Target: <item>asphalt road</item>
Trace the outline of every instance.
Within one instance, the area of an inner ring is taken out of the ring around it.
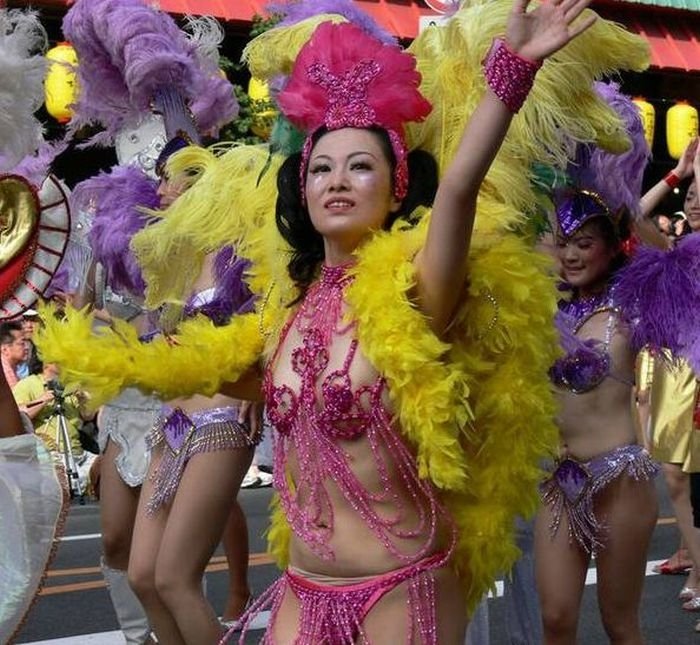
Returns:
[[[100,547],[97,503],[72,506],[64,536],[44,587],[17,642],[62,645],[80,644],[109,645],[121,642],[113,633],[118,627],[99,568]],[[650,575],[646,579],[642,609],[642,619],[646,642],[655,645],[673,645],[700,644],[700,635],[693,632],[696,614],[684,612],[676,598],[684,577]],[[260,594],[277,575],[276,569],[265,553],[264,534],[268,519],[267,507],[271,494],[268,488],[241,491],[240,499],[248,518],[251,543],[250,578],[254,594]],[[662,560],[675,550],[678,541],[677,532],[663,484],[659,478],[660,516],[649,553],[649,570],[655,561]],[[607,642],[597,613],[595,584],[593,579],[586,589],[579,632],[579,645],[600,645]],[[226,592],[226,572],[222,554],[219,550],[212,559],[207,572],[208,594],[215,608],[221,612]],[[491,645],[508,645],[504,630],[503,599],[496,597],[489,600]],[[251,635],[249,642],[258,642],[259,633]]]

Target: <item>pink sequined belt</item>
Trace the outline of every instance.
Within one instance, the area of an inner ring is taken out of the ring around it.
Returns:
[[[266,645],[273,645],[272,634],[279,608],[288,589],[297,597],[300,606],[299,631],[294,641],[295,645],[352,645],[358,641],[370,645],[371,642],[363,632],[362,625],[367,615],[381,598],[402,583],[407,582],[409,628],[407,632],[406,643],[418,642],[424,645],[437,645],[437,631],[435,611],[435,581],[433,572],[449,563],[450,554],[443,552],[422,559],[407,566],[357,582],[346,584],[325,584],[316,580],[311,580],[296,572],[289,570],[262,595],[220,642],[225,644],[233,631],[242,628],[242,632],[239,643],[244,643],[245,631],[256,615],[267,608],[271,608],[270,625],[262,643]]]
[[[571,540],[575,539],[585,551],[594,555],[604,546],[603,536],[605,528],[594,515],[594,501],[595,495],[624,473],[638,481],[650,480],[657,475],[659,468],[644,448],[638,445],[629,445],[619,447],[585,462],[568,457],[558,460],[549,478],[541,486],[542,501],[553,509],[553,518],[550,524],[550,530],[552,537],[556,534],[564,511],[567,515],[569,536]]]
[[[188,415],[179,408],[163,407],[160,415],[146,439],[147,446],[151,450],[164,443],[163,455],[157,469],[150,477],[153,484],[153,493],[147,505],[147,512],[153,514],[164,504],[171,502],[176,492],[186,465],[192,455],[221,450],[229,450],[253,447],[260,438],[251,438],[248,427],[238,422],[238,408],[233,406],[212,408],[195,412]]]

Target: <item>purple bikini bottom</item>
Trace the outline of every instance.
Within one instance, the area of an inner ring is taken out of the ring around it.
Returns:
[[[659,468],[644,448],[638,445],[629,445],[619,447],[585,462],[568,457],[556,461],[549,477],[541,484],[541,495],[544,504],[550,505],[553,511],[553,518],[550,524],[550,531],[553,538],[560,525],[563,510],[567,513],[569,536],[570,540],[575,539],[586,552],[595,555],[604,545],[605,526],[596,518],[594,511],[595,495],[624,473],[638,481],[648,481],[658,474]]]
[[[153,492],[147,507],[147,512],[153,514],[163,505],[171,502],[176,492],[186,465],[193,455],[214,451],[251,448],[258,442],[250,436],[250,431],[247,426],[238,422],[238,408],[232,406],[207,409],[187,414],[180,409],[163,406],[160,415],[146,438],[146,443],[150,451],[163,444],[163,456],[157,468],[152,474]]]

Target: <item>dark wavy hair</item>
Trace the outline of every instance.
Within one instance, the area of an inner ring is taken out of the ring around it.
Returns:
[[[297,153],[288,157],[279,169],[277,179],[278,196],[276,204],[276,222],[278,230],[293,249],[288,265],[288,273],[301,292],[293,304],[301,299],[316,276],[319,266],[324,258],[324,247],[322,235],[313,227],[307,207],[302,203],[300,180],[301,154]],[[409,185],[407,194],[396,212],[389,213],[382,229],[389,230],[397,219],[403,219],[409,225],[415,225],[412,215],[419,206],[432,206],[438,186],[438,172],[436,160],[427,151],[415,150],[408,154]],[[385,130],[378,128],[368,128],[377,136],[386,158],[389,162],[392,176],[396,163],[396,159],[388,135]],[[327,129],[321,129],[313,136],[313,145],[326,133]]]

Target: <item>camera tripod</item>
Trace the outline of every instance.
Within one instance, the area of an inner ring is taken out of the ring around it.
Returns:
[[[62,390],[54,387],[50,388],[54,395],[53,408],[52,412],[47,421],[55,417],[57,419],[56,440],[56,444],[62,455],[68,481],[70,494],[72,499],[78,498],[80,505],[85,504],[84,491],[80,479],[77,464],[73,452],[67,423],[65,415],[65,397]]]

